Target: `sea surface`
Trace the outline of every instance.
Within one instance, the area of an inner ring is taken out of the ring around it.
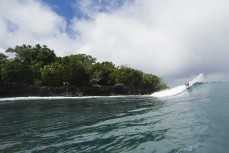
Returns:
[[[45,152],[62,153],[67,152],[80,153],[85,152],[106,153],[117,153],[121,152],[128,153],[184,153],[188,152],[201,153],[229,153],[229,82],[224,83],[196,83],[186,92],[176,96],[161,98],[156,98],[148,96],[91,97],[61,99],[61,98],[51,99],[27,98],[0,99],[0,152],[6,153],[11,152],[15,153]]]

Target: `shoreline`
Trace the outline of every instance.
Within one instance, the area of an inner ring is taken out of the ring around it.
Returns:
[[[17,83],[5,82],[0,82],[0,98],[5,98],[26,97],[75,97],[96,96],[114,96],[143,95],[148,95],[152,93],[153,93],[153,91],[146,89],[132,89],[123,85],[107,86],[91,86],[83,87],[69,86],[53,87],[45,86],[41,87],[32,85],[21,84]]]

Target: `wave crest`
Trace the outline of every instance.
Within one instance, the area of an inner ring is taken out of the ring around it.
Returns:
[[[149,96],[158,97],[166,97],[175,96],[181,94],[186,91],[187,91],[187,87],[185,85],[182,85],[178,86],[174,88],[161,91],[157,92],[154,93]],[[192,80],[187,83],[189,83],[189,87],[188,89],[192,88],[192,86],[196,83],[200,82],[204,82],[204,76],[201,72],[199,75]]]

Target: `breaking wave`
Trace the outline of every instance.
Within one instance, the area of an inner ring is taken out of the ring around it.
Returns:
[[[174,88],[161,91],[157,92],[154,93],[149,96],[158,97],[166,97],[175,96],[183,93],[191,88],[192,88],[193,85],[199,82],[204,82],[204,76],[202,73],[200,74],[192,80],[188,82],[189,84],[189,88],[187,88],[185,84],[183,85],[178,86]]]

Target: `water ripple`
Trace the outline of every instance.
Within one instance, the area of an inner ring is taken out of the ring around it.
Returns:
[[[211,152],[208,148],[217,151],[223,151],[227,150],[227,143],[229,139],[229,132],[226,130],[229,120],[227,99],[222,100],[217,103],[212,102],[216,100],[213,95],[200,97],[193,95],[191,96],[185,95],[182,97],[161,100],[144,96],[96,98],[69,100],[27,101],[26,102],[2,103],[0,109],[0,152],[17,152],[21,153],[40,152],[83,152],[131,152],[160,152],[176,153],[183,152]],[[222,144],[216,147],[215,142]],[[220,112],[224,112],[223,116]]]

